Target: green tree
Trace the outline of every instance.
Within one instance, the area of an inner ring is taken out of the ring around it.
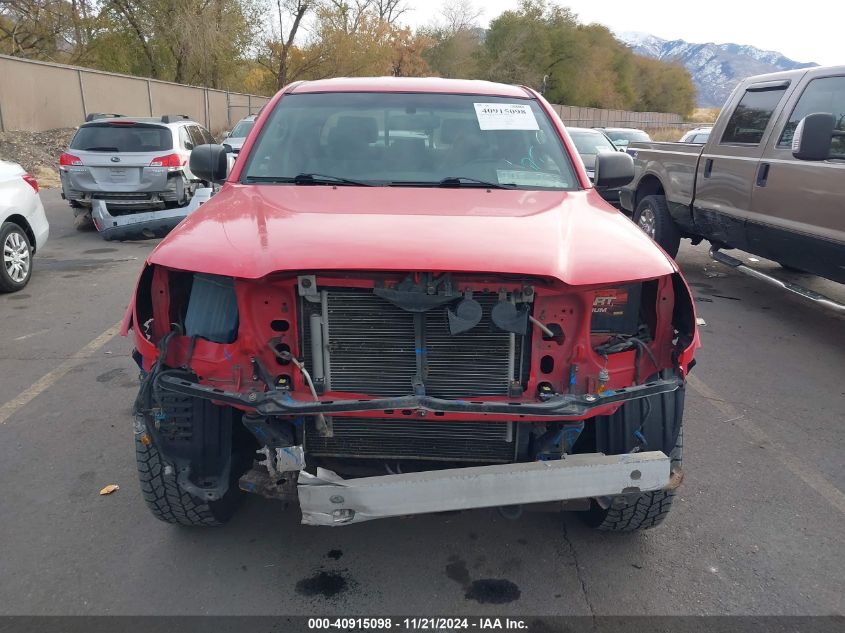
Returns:
[[[492,21],[478,56],[478,72],[480,76],[495,81],[528,85],[535,88],[545,87],[545,96],[552,102],[573,105],[615,109],[672,111],[687,114],[694,104],[694,90],[689,75],[682,67],[637,56],[615,38],[606,27],[594,24],[582,25],[570,10],[541,0],[522,0],[517,10],[505,12]]]
[[[474,78],[479,76],[478,60],[484,37],[484,31],[478,24],[483,12],[468,0],[459,0],[455,2],[446,2],[441,9],[441,17],[436,23],[421,30],[431,45],[422,53],[433,74],[447,78]]]

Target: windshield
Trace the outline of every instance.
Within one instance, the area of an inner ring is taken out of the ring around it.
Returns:
[[[597,131],[585,130],[574,130],[570,128],[568,131],[580,155],[595,155],[602,152],[615,152],[616,148],[608,139],[605,135]]]
[[[69,148],[84,151],[129,152],[159,152],[173,149],[172,133],[168,128],[161,126],[125,123],[115,124],[103,123],[80,127],[70,144]]]
[[[230,135],[230,137],[237,138],[245,138],[249,133],[254,125],[254,120],[242,120],[235,126]]]
[[[651,140],[648,134],[639,130],[605,130],[606,134],[614,141],[642,142],[646,142]]]
[[[572,165],[551,122],[534,100],[485,96],[420,93],[322,93],[285,96],[272,112],[249,156],[241,178],[242,182],[290,182],[298,176],[311,175],[351,181],[343,184],[368,184],[420,186],[459,186],[481,186],[485,183],[516,188],[568,190],[577,189],[578,185]],[[297,184],[316,182],[299,178]]]

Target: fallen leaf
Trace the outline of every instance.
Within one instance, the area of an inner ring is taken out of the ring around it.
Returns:
[[[100,490],[100,495],[107,495],[111,494],[119,489],[119,485],[115,484],[109,484]]]

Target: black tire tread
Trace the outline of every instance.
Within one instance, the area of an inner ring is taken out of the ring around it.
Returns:
[[[154,516],[160,520],[168,523],[185,526],[219,526],[224,523],[216,515],[210,504],[182,490],[173,476],[165,476],[165,467],[160,453],[153,443],[141,441],[142,434],[135,433],[136,460],[142,494],[147,505]]]
[[[651,195],[645,197],[639,202],[633,217],[634,223],[638,222],[641,213],[645,206],[650,206],[655,213],[655,241],[674,259],[677,255],[680,244],[680,233],[669,211],[665,196],[661,195]]]
[[[660,490],[641,494],[635,499],[621,508],[608,508],[603,521],[595,526],[597,530],[619,532],[629,532],[656,527],[662,523],[670,512],[676,490]],[[670,467],[672,472],[681,467],[683,448],[683,428],[681,428],[675,446],[670,454]]]

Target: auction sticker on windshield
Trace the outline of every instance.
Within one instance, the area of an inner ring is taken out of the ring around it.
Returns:
[[[569,186],[568,183],[561,179],[558,175],[550,173],[530,171],[497,169],[497,176],[499,184],[508,184],[526,187],[555,188],[565,188]]]
[[[538,130],[539,126],[530,106],[521,104],[483,103],[474,103],[480,130]]]

